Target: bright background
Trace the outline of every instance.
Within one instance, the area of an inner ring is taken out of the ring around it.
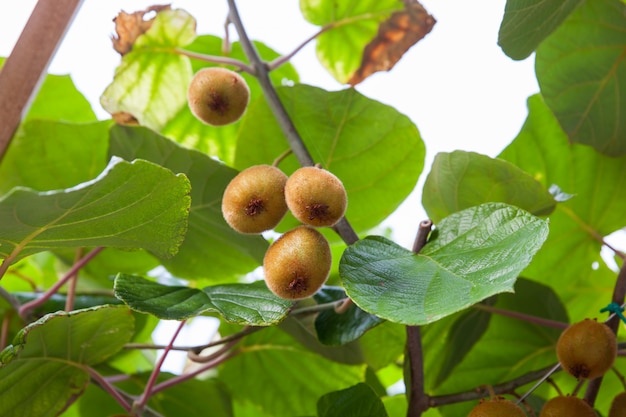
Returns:
[[[498,29],[503,15],[505,0],[493,0],[486,2],[423,0],[422,4],[437,21],[433,31],[409,51],[390,73],[377,73],[356,88],[364,95],[395,107],[414,121],[421,133],[427,149],[425,169],[416,190],[407,200],[383,225],[393,228],[394,241],[410,249],[419,222],[427,217],[421,206],[421,189],[434,157],[439,152],[460,149],[496,156],[518,133],[527,115],[526,98],[539,91],[534,73],[534,56],[519,63],[506,57],[497,44]],[[99,104],[99,97],[111,80],[121,57],[111,48],[110,36],[114,31],[113,19],[121,9],[130,12],[146,8],[155,2],[143,0],[86,0],[82,6],[49,68],[49,73],[70,74],[78,88],[88,99],[101,119],[109,117]],[[237,4],[249,36],[282,53],[287,53],[318,30],[302,18],[297,1],[291,0],[239,0]],[[222,36],[227,10],[226,0],[182,0],[172,2],[172,8],[184,8],[198,20],[198,33]],[[0,56],[8,56],[35,5],[35,0],[5,2],[0,18]],[[314,41],[296,55],[292,62],[300,74],[301,82],[332,90],[344,89],[317,63]],[[196,320],[190,324],[178,338],[177,344],[205,343],[210,333],[205,324]],[[179,371],[186,356],[183,352],[176,361],[168,361],[167,370]],[[168,343],[171,333],[164,330],[155,333],[155,343]],[[231,39],[236,40],[236,32],[231,28]],[[175,328],[176,323],[164,324]]]

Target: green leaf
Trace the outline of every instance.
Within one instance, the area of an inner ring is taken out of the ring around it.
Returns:
[[[241,120],[226,126],[215,127],[200,122],[191,112],[188,106],[184,106],[167,124],[160,132],[186,147],[195,149],[212,156],[216,157],[228,165],[233,165],[235,156],[237,133],[241,124]],[[215,56],[225,56],[247,62],[246,57],[239,42],[232,43],[229,54],[224,55],[222,46],[223,40],[217,36],[205,35],[196,38],[194,42],[184,48],[185,50]],[[274,85],[280,85],[288,83],[296,83],[300,80],[292,64],[288,63],[270,72],[270,77]],[[254,42],[257,51],[263,60],[270,62],[281,55],[261,42]],[[251,100],[260,97],[262,93],[257,78],[245,73],[241,73],[249,86]],[[190,59],[193,73],[204,67],[213,66],[205,61]]]
[[[436,155],[433,165],[424,185],[422,201],[423,205],[431,219],[436,222],[455,212],[487,202],[502,202],[519,207],[537,216],[547,215],[553,211],[556,205],[556,201],[543,185],[530,175],[507,161],[492,158],[472,152],[455,151],[451,153],[440,153]]]
[[[370,386],[364,383],[360,383],[344,390],[329,393],[321,397],[317,402],[318,417],[335,417],[339,416],[346,417],[389,417],[382,402]]]
[[[348,206],[346,215],[354,229],[359,232],[371,229],[392,213],[414,188],[423,167],[425,149],[418,130],[410,119],[393,108],[365,97],[353,89],[331,92],[305,85],[278,88],[279,96],[315,161],[338,176],[343,182],[348,194]],[[237,148],[236,167],[242,169],[260,163],[270,163],[289,148],[286,140],[267,104],[263,99],[251,104],[241,129]],[[288,175],[300,166],[292,155],[280,163],[280,168]],[[288,216],[277,229],[285,232],[299,223],[292,216]]]
[[[333,25],[331,29],[318,36],[316,50],[318,59],[337,81],[345,84],[360,66],[363,52],[367,44],[376,37],[380,23],[390,17],[393,12],[405,9],[403,2],[398,0],[351,0],[338,2],[331,0],[300,0],[300,7],[304,17],[310,22],[319,26]]]
[[[268,244],[261,236],[240,234],[227,225],[221,212],[221,201],[224,190],[237,171],[222,164],[199,152],[182,148],[171,141],[145,128],[115,126],[110,130],[111,138],[110,153],[131,160],[137,158],[145,159],[168,168],[174,172],[186,174],[191,184],[191,205],[188,222],[189,227],[184,241],[175,257],[162,262],[169,270],[180,277],[191,278],[208,278],[214,281],[227,279],[247,273],[261,264]]]
[[[189,181],[182,175],[175,175],[161,167],[146,161],[138,160],[131,163],[119,159],[113,159],[103,173],[94,180],[69,189],[44,192],[18,187],[0,199],[0,256],[12,262],[28,255],[57,248],[92,246],[108,246],[120,248],[144,248],[162,257],[173,256],[184,237],[189,203]]]
[[[315,321],[315,328],[320,342],[327,345],[342,345],[357,339],[367,331],[384,321],[378,317],[365,312],[353,304],[348,310],[338,315],[333,309],[325,310],[319,313]],[[314,295],[315,300],[320,304],[333,302],[342,299],[346,298],[345,291],[337,287],[324,287]]]
[[[583,0],[546,1],[540,0],[507,0],[503,20],[499,30],[498,43],[506,54],[513,59],[520,60],[527,58],[538,46],[541,42],[557,28]]]
[[[237,324],[259,326],[267,326],[276,324],[285,318],[289,310],[293,306],[293,302],[281,299],[272,294],[262,281],[249,284],[226,284],[207,287],[201,290],[182,286],[165,286],[139,277],[121,274],[116,278],[114,287],[115,295],[127,304],[134,310],[154,315],[162,319],[171,320],[183,320],[207,312],[216,312],[220,314],[228,321]]]
[[[546,238],[548,231],[547,223],[520,209],[500,203],[489,203],[453,214],[437,224],[437,235],[416,255],[382,237],[369,237],[354,244],[345,251],[340,263],[340,273],[346,292],[361,309],[391,321],[411,325],[424,325],[470,306],[494,294],[507,291],[511,292],[517,276],[529,263]]]
[[[597,0],[586,2],[572,13],[568,19],[549,37],[545,40],[537,50],[536,59],[536,72],[542,95],[566,133],[571,142],[589,145],[602,153],[612,156],[626,155],[626,121],[623,116],[623,104],[626,100],[626,21],[624,15],[624,5],[617,0]]]
[[[189,58],[176,53],[175,48],[187,45],[195,39],[195,19],[183,9],[161,11],[155,18],[151,28],[137,39],[131,52],[123,56],[121,64],[116,70],[113,82],[107,87],[100,99],[102,105],[109,113],[126,112],[135,117],[140,124],[157,130],[161,128],[179,112],[186,104],[186,94],[192,74]]]
[[[566,303],[570,316],[576,319],[596,316],[599,309],[610,303],[612,289],[615,283],[615,273],[608,269],[600,255],[601,244],[600,239],[626,226],[626,220],[623,215],[626,211],[626,197],[623,192],[623,186],[626,182],[626,157],[612,158],[599,154],[589,147],[578,145],[569,145],[566,136],[539,94],[528,99],[529,115],[516,139],[499,156],[517,165],[545,185],[556,184],[566,192],[577,196],[559,204],[550,218],[550,235],[544,246],[537,254],[528,269],[524,271],[524,276],[552,286]]]
[[[349,387],[363,380],[365,372],[365,365],[345,365],[330,361],[304,348],[276,327],[270,327],[246,337],[238,346],[240,353],[223,364],[218,377],[229,387],[234,400],[254,403],[264,412],[273,417],[311,416],[316,414],[316,401],[323,394]]]
[[[103,306],[69,313],[59,312],[48,315],[26,327],[4,351],[0,352],[0,414],[5,417],[32,416],[56,416],[83,391],[90,379],[85,367],[101,363],[122,349],[123,345],[130,340],[134,329],[134,320],[127,307],[119,306]]]
[[[24,123],[14,136],[10,146],[0,165],[0,193],[6,193],[12,188],[18,186],[28,187],[40,191],[53,190],[71,187],[79,183],[94,179],[107,165],[108,131],[111,122],[99,122],[84,124],[70,124],[56,121],[32,120]]]

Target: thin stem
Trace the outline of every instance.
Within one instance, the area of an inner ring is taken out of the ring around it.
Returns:
[[[327,303],[324,303],[311,306],[298,308],[291,311],[289,315],[299,315],[316,313],[322,311],[332,309],[336,309],[336,307],[343,304],[348,298],[343,299]]]
[[[207,363],[212,361],[221,356],[239,342],[239,340],[234,340],[224,345],[224,347],[213,353],[205,356],[194,352],[193,350],[188,351],[188,358],[192,361],[198,363]]]
[[[12,316],[13,316],[12,312],[7,312],[9,313],[5,314],[2,320],[2,325],[0,331],[0,350],[2,350],[6,347],[8,342],[8,338],[9,328]]]
[[[154,386],[151,393],[153,395],[157,393],[170,387],[191,379],[200,374],[219,365],[229,359],[237,355],[238,352],[231,352],[227,354],[222,356],[208,363],[192,372],[180,375],[172,378],[159,384]]]
[[[72,266],[65,276],[48,290],[39,298],[24,304],[18,310],[20,317],[25,318],[28,312],[42,305],[53,295],[73,276],[83,267],[103,250],[105,247],[97,247],[91,251]]]
[[[21,305],[18,299],[11,294],[2,287],[0,287],[0,297],[6,300],[11,306],[15,311],[19,311]]]
[[[476,304],[472,307],[474,308],[496,314],[514,318],[528,322],[559,329],[563,330],[569,326],[569,324],[534,316],[529,315],[522,313],[502,309],[495,307],[489,306],[482,304]]]
[[[407,417],[417,417],[421,416],[423,412],[427,410],[429,406],[429,398],[425,392],[424,372],[423,363],[423,349],[421,335],[421,328],[418,326],[406,326],[406,336],[407,334],[406,348],[407,356],[405,360],[409,360],[409,379],[410,383],[409,390],[409,402],[408,406]],[[413,253],[418,254],[425,245],[433,225],[431,220],[420,221],[413,247]]]
[[[133,404],[133,410],[142,410],[153,393],[152,391],[162,366],[178,335],[184,326],[186,322],[184,319],[179,325],[171,339],[168,345],[165,349],[162,355],[155,365],[155,367],[149,379],[139,400]]]
[[[227,57],[210,55],[203,54],[185,50],[180,48],[174,48],[175,52],[182,55],[195,59],[210,63],[228,65],[233,66],[239,69],[244,72],[254,75],[254,72],[252,68],[243,62],[239,60]]]
[[[348,311],[350,307],[354,304],[351,298],[345,298],[341,303],[336,305],[334,309],[335,313],[339,314],[343,314]]]
[[[273,161],[272,166],[276,167],[287,157],[294,152],[291,150],[293,149],[289,148],[287,150],[280,155]]]
[[[126,412],[131,412],[131,405],[122,397],[120,393],[110,382],[91,367],[86,366],[84,369],[88,372],[92,379],[94,380],[118,402]]]
[[[76,286],[78,279],[78,272],[77,272],[71,276],[69,280],[68,287],[66,302],[65,307],[65,311],[69,311],[73,310],[76,290]],[[75,255],[74,264],[78,262],[83,255],[84,249],[82,248],[78,248]]]
[[[284,64],[290,60],[301,50],[309,43],[315,39],[320,35],[333,27],[332,25],[327,25],[322,27],[319,31],[312,35],[299,45],[293,50],[289,53],[285,55],[281,56],[277,58],[273,61],[268,64],[269,71],[274,70]]]
[[[480,399],[490,395],[486,388],[481,388],[468,391],[451,394],[430,397],[429,404],[430,407],[435,407],[462,402]],[[511,392],[519,387],[527,384],[540,378],[555,367],[551,366],[530,372],[514,379],[503,383],[492,386],[493,392],[497,395]],[[519,404],[525,399],[527,395],[520,398],[517,402]]]
[[[623,305],[626,294],[626,261],[622,266],[618,274],[614,288],[612,299],[612,302],[621,305]],[[584,399],[593,407],[604,377],[602,376],[595,379],[591,380],[587,386]],[[622,320],[616,314],[612,314],[606,322],[606,323],[616,336]]]

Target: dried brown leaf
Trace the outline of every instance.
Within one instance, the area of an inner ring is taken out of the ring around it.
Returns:
[[[127,112],[117,112],[112,114],[112,119],[117,123],[123,125],[139,125],[139,123],[137,119],[131,114]]]
[[[155,11],[157,13],[163,10],[167,10],[171,9],[171,5],[153,5],[143,10],[134,12],[130,14],[122,11],[112,20],[115,24],[116,35],[111,36],[113,47],[117,52],[123,55],[131,51],[136,39],[150,29],[155,18],[145,19],[145,15]]]
[[[377,35],[364,49],[361,65],[348,81],[350,85],[354,86],[360,83],[373,73],[380,71],[389,71],[411,47],[428,34],[432,29],[436,21],[417,0],[406,0],[405,9],[394,13],[386,20],[380,24]]]

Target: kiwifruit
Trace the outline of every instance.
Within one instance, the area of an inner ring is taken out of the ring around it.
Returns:
[[[338,222],[344,216],[347,205],[347,198],[346,191],[342,183],[335,175],[328,171],[317,167],[302,167],[294,172],[288,179],[285,189],[285,196],[289,209],[297,219],[306,224],[316,227],[331,226]]]
[[[540,417],[597,417],[597,415],[591,406],[583,400],[579,398],[571,396],[558,396],[553,398],[552,398],[545,403],[540,413]]]
[[[609,411],[608,417],[626,417],[626,392],[622,392],[615,397],[612,402],[611,407]]]
[[[522,409],[512,401],[499,397],[496,398],[491,400],[483,400],[470,411],[468,417],[526,417],[526,415]]]
[[[578,379],[592,379],[601,376],[610,369],[615,360],[617,352],[616,336],[607,325],[590,319],[585,319],[572,325],[563,331],[557,342],[556,350],[559,361],[563,369]]]
[[[242,233],[250,234],[259,233],[274,228],[288,211],[284,196],[284,188],[288,177],[278,168],[268,165],[255,165],[244,170],[234,177],[225,189],[222,200],[222,213],[227,223],[234,229]]]
[[[200,120],[210,125],[220,126],[236,122],[243,114],[248,104],[250,92],[246,82],[239,74],[226,68],[216,67],[210,67],[199,70],[192,79],[187,94],[189,107],[193,114]]]
[[[263,262],[266,284],[271,291],[279,297],[286,299],[295,300],[310,297],[320,289],[327,279],[330,271],[332,259],[329,245],[325,237],[319,231],[307,226],[298,226],[279,237],[267,250]]]

